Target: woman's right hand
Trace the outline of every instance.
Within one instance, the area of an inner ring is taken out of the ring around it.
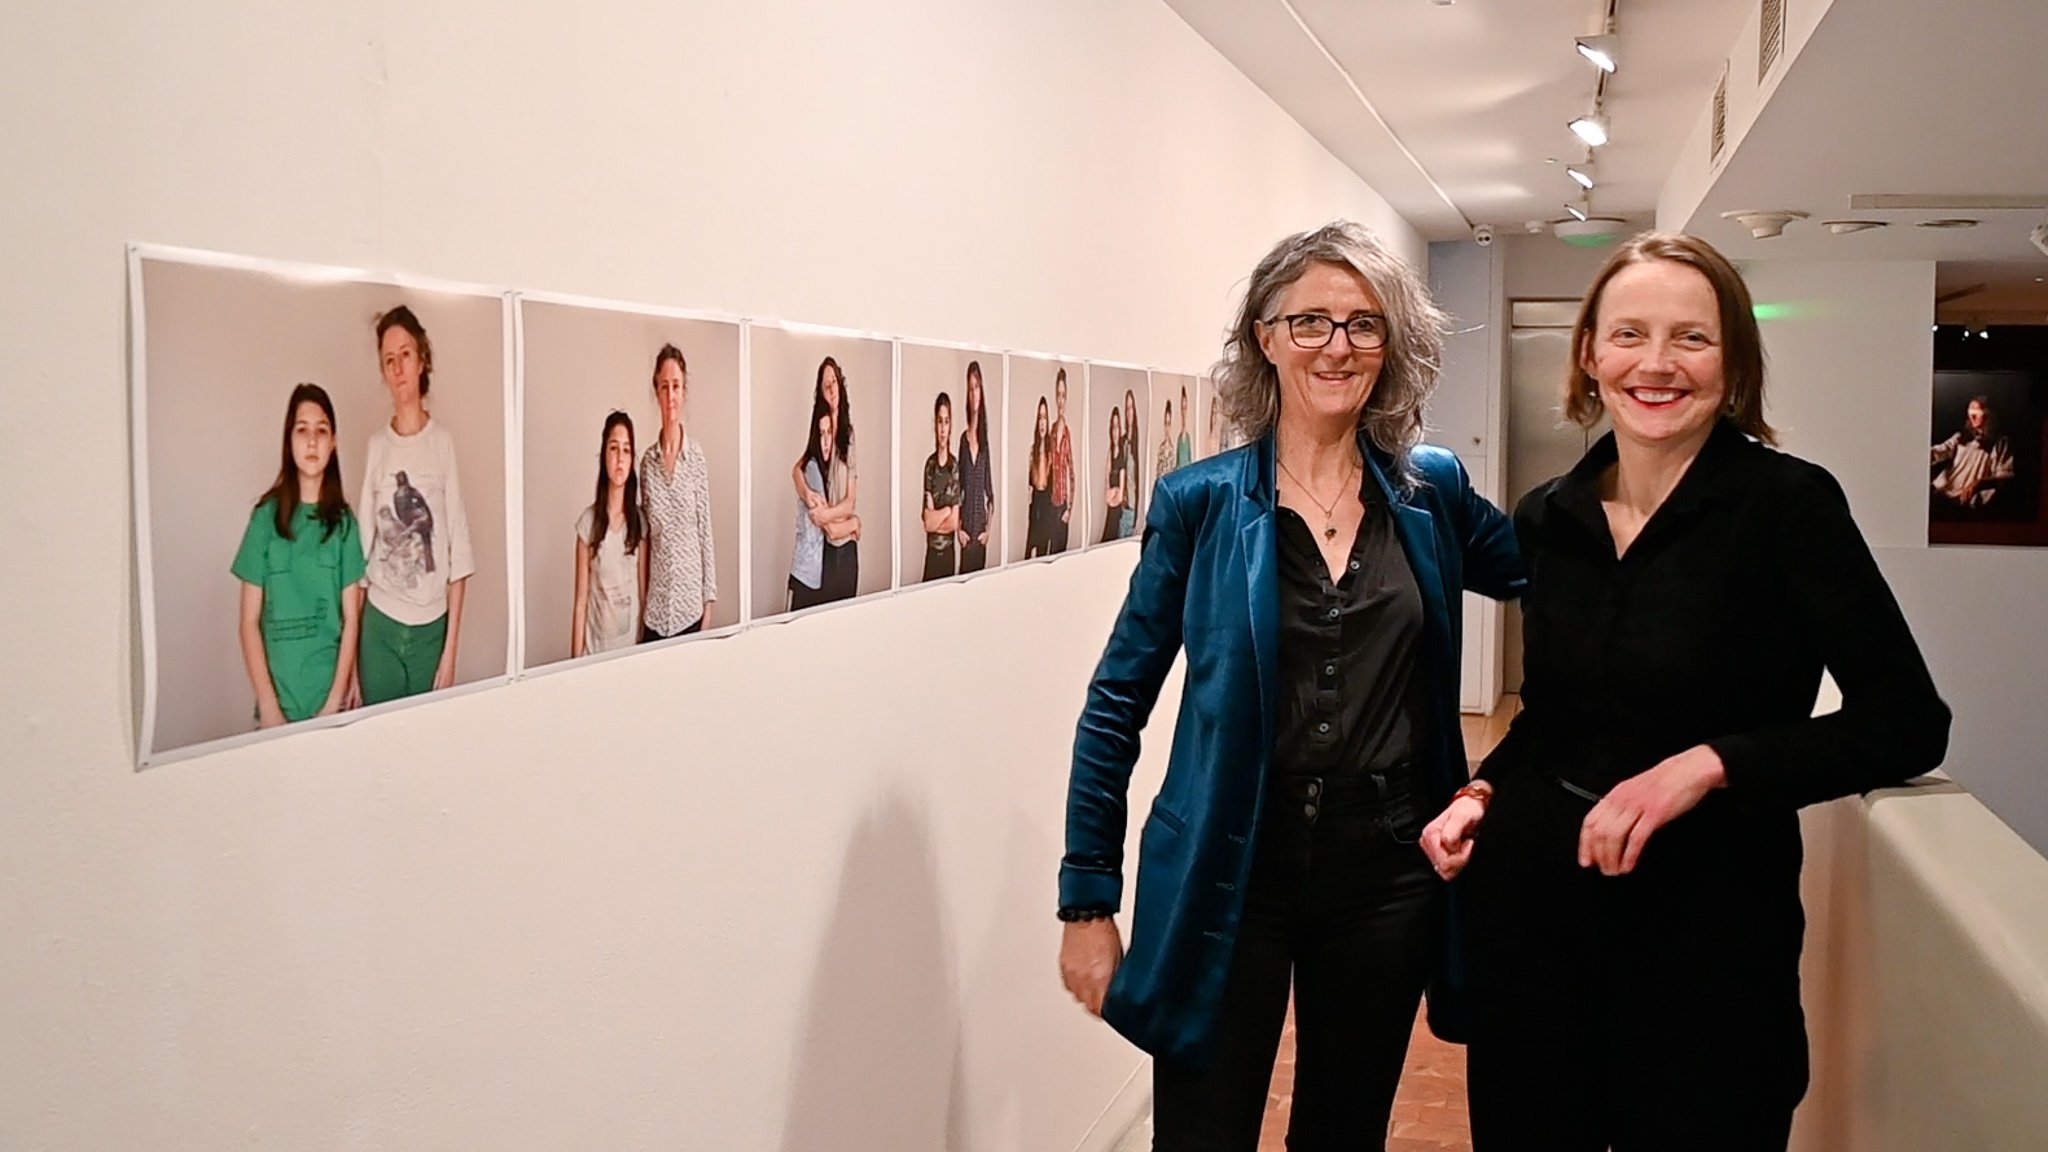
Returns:
[[[1123,956],[1121,937],[1113,919],[1105,918],[1064,923],[1059,962],[1064,986],[1090,1013],[1099,1017],[1110,981]]]
[[[1420,840],[1423,850],[1440,877],[1448,881],[1456,877],[1469,862],[1474,846],[1474,838],[1486,814],[1486,804],[1470,795],[1461,795],[1423,829]]]

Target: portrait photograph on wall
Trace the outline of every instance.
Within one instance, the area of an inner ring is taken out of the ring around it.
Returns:
[[[434,692],[505,679],[510,672],[512,630],[506,499],[510,306],[503,292],[419,283],[393,283],[342,272],[165,248],[136,247],[130,257],[137,530],[143,605],[142,763],[292,725],[336,722],[359,709],[412,701]]]
[[[2004,368],[1937,370],[1934,375],[1929,458],[1929,543],[2048,546],[2048,507],[2044,507],[2043,460],[2048,457],[2048,371]]]
[[[1004,358],[998,350],[904,341],[899,342],[900,469],[897,480],[901,582],[905,587],[988,570],[1003,564],[1001,466]]]
[[[1222,413],[1213,378],[1202,376],[1196,379],[1196,400],[1200,433],[1196,441],[1196,456],[1201,458],[1218,454],[1226,448]]]
[[[1198,458],[1198,422],[1195,412],[1196,381],[1193,376],[1153,371],[1150,377],[1154,415],[1154,431],[1150,447],[1153,461],[1149,483],[1156,483],[1158,478]]]
[[[1006,440],[1009,450],[1008,501],[998,500],[1006,523],[1006,550],[1010,562],[1041,559],[1082,547],[1088,538],[1088,501],[1084,495],[1086,433],[1082,424],[1087,407],[1086,368],[1083,362],[1012,353],[1009,357]]]
[[[521,350],[524,667],[530,669],[667,640],[715,633],[740,623],[741,325],[736,321],[564,298],[521,296],[517,301]]]
[[[1142,514],[1154,468],[1144,449],[1146,427],[1157,423],[1147,420],[1149,398],[1148,373],[1144,368],[1089,362],[1088,471],[1093,485],[1086,495],[1092,501],[1091,520],[1095,527],[1090,544],[1105,544],[1138,537],[1142,524]]]
[[[751,461],[751,619],[764,619],[891,590],[894,578],[892,483],[895,469],[894,350],[889,338],[826,329],[753,323],[748,325]]]

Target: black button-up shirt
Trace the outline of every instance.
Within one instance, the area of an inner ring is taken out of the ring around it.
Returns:
[[[1412,760],[1427,723],[1419,676],[1425,621],[1420,591],[1377,488],[1365,476],[1360,493],[1367,507],[1344,570],[1332,578],[1309,524],[1285,506],[1275,511],[1279,614],[1274,773],[1328,776],[1390,769]]]
[[[1938,765],[1945,752],[1950,719],[1901,611],[1850,514],[1843,490],[1825,469],[1752,442],[1724,421],[1619,560],[1600,502],[1601,477],[1618,459],[1612,434],[1600,441],[1572,471],[1530,493],[1516,510],[1516,528],[1533,576],[1525,604],[1523,710],[1480,774],[1496,780],[1521,770],[1540,770],[1597,793],[1695,745],[1710,744],[1725,764],[1730,794],[1792,807],[1895,784]],[[1843,707],[1833,715],[1811,717],[1824,666],[1842,689]]]

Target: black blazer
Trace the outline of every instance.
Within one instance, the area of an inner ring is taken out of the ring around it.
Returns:
[[[1728,800],[1787,813],[1784,826],[1798,844],[1788,813],[1798,806],[1896,784],[1937,766],[1945,755],[1950,719],[1901,611],[1858,528],[1841,487],[1825,469],[1753,442],[1724,420],[1622,558],[1617,559],[1597,493],[1601,474],[1618,458],[1611,433],[1572,470],[1527,495],[1514,518],[1532,581],[1523,609],[1526,660],[1521,712],[1480,773],[1495,782],[1521,772],[1546,772],[1598,793],[1696,744],[1712,746],[1726,766]],[[1838,713],[1812,717],[1823,668],[1832,674],[1844,698]]]

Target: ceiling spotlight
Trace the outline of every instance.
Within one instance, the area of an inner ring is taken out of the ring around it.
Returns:
[[[1578,53],[1602,71],[1608,73],[1617,72],[1618,37],[1612,34],[1577,38],[1575,42]]]
[[[1583,222],[1589,219],[1589,215],[1585,210],[1574,204],[1568,203],[1564,205],[1567,212],[1577,221]]]
[[[1949,229],[1965,229],[1978,226],[1979,220],[1963,218],[1943,218],[1918,222],[1917,226],[1923,228],[1948,230]]]
[[[1569,128],[1584,142],[1590,147],[1600,147],[1608,142],[1608,125],[1603,117],[1594,115],[1576,118],[1568,123]]]
[[[1831,234],[1841,235],[1888,227],[1887,223],[1882,221],[1862,220],[1831,220],[1822,222],[1822,226],[1828,229]]]
[[[1565,169],[1567,176],[1586,190],[1591,190],[1595,185],[1595,181],[1589,170],[1591,165],[1585,166],[1570,166]]]
[[[1735,219],[1757,239],[1771,238],[1781,236],[1786,225],[1794,221],[1808,218],[1808,213],[1795,210],[1742,210],[1721,213],[1722,219]]]

